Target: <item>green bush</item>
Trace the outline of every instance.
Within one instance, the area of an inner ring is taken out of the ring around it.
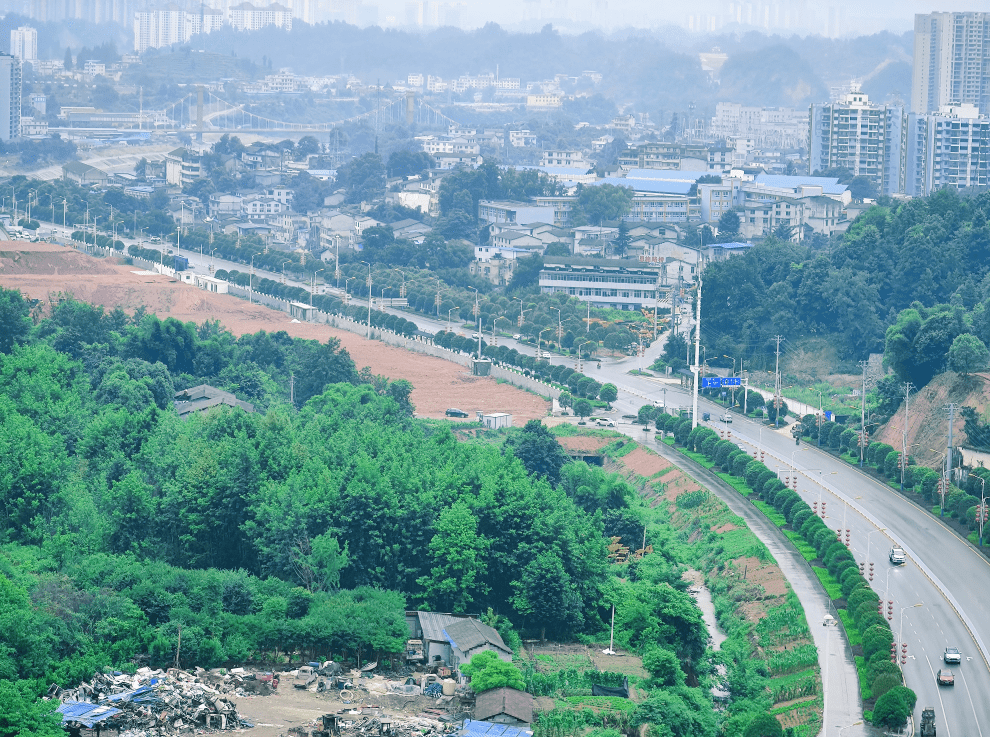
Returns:
[[[782,737],[783,730],[779,721],[773,716],[766,713],[762,713],[755,716],[748,724],[743,733],[743,737]]]
[[[850,451],[857,446],[858,440],[858,433],[851,429],[845,429],[840,432],[839,441],[838,445],[833,445],[830,441],[830,447],[838,447],[846,451]],[[837,425],[840,429],[842,427]]]
[[[914,691],[907,687],[902,685],[900,685],[891,690],[896,692],[904,701],[910,711],[913,711],[917,701],[917,696]]]
[[[875,610],[880,597],[869,587],[864,589],[857,589],[847,597],[848,609],[853,615],[862,603],[869,602]]]
[[[864,657],[868,660],[878,652],[883,652],[889,654],[891,645],[893,641],[892,633],[889,629],[875,625],[866,630],[862,635],[862,645]]]
[[[743,478],[745,474],[745,470],[752,461],[752,460],[748,453],[744,452],[735,456],[732,462],[732,468],[730,472],[732,475],[738,478]]]
[[[869,682],[873,682],[878,677],[885,674],[901,676],[900,668],[890,660],[889,651],[886,657],[882,657],[883,653],[874,653],[873,660],[876,662],[871,662],[867,668]]]
[[[874,697],[878,698],[896,687],[901,686],[902,680],[899,675],[889,674],[883,674],[874,679],[870,687]]]
[[[812,518],[813,514],[812,510],[806,505],[806,504],[795,512],[793,507],[792,510],[792,514],[790,522],[792,528],[800,532],[805,522]]]
[[[896,689],[892,689],[878,698],[873,710],[873,724],[876,726],[897,729],[904,727],[911,712],[901,695]]]

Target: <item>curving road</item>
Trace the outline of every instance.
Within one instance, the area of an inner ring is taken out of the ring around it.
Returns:
[[[918,723],[922,707],[934,705],[939,736],[961,737],[990,737],[990,726],[983,730],[990,715],[990,658],[985,644],[990,643],[987,589],[990,582],[990,561],[925,511],[871,477],[806,443],[796,447],[792,438],[736,415],[730,428],[733,440],[749,451],[763,450],[767,466],[778,469],[782,477],[797,473],[799,492],[807,502],[826,501],[826,522],[831,529],[850,529],[850,547],[858,562],[874,563],[873,588],[888,601],[893,601],[892,627],[897,643],[908,643],[905,681],[919,695],[914,717]],[[596,378],[619,382],[623,392],[620,411],[632,412],[648,398],[657,398],[662,383],[624,374],[623,361],[588,372]],[[950,667],[956,675],[955,687],[937,687],[935,680],[945,646],[957,646],[965,656],[962,665]],[[893,544],[899,544],[907,553],[908,563],[900,567],[891,566],[886,555]],[[666,395],[668,406],[689,404],[689,394],[668,384]],[[699,411],[709,411],[714,416],[723,411],[718,404],[699,398]],[[825,735],[838,734],[839,723],[829,719]]]

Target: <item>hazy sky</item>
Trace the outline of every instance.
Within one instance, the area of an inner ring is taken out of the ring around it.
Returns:
[[[912,29],[914,14],[942,11],[988,10],[987,3],[974,0],[961,0],[952,3],[909,0],[744,0],[695,0],[688,3],[670,0],[497,0],[439,0],[449,4],[462,3],[464,24],[474,28],[492,20],[506,27],[531,27],[538,23],[554,22],[562,32],[574,32],[594,28],[609,30],[625,27],[655,27],[673,24],[698,31],[725,31],[734,28],[761,28],[773,32],[842,36],[867,34],[883,30],[902,32]],[[393,14],[402,19],[405,0],[379,0],[383,14]]]

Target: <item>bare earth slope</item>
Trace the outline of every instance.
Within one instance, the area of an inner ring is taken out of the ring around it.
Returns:
[[[140,306],[162,318],[169,317],[199,323],[215,319],[236,335],[283,330],[295,337],[324,341],[333,336],[349,351],[358,368],[369,366],[373,372],[393,379],[404,378],[414,385],[412,399],[419,417],[443,417],[446,408],[457,407],[473,414],[475,410],[506,412],[512,414],[516,425],[545,416],[550,404],[544,399],[493,379],[474,377],[464,367],[445,360],[410,352],[323,325],[292,322],[287,314],[228,295],[209,293],[162,275],[141,273],[139,267],[115,263],[110,259],[94,258],[55,244],[0,241],[0,285],[19,290],[28,297],[45,301],[52,295],[62,292],[70,293],[78,300],[100,305],[109,310],[119,307],[131,313]]]

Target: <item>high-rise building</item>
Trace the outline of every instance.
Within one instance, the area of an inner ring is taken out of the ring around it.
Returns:
[[[21,118],[21,94],[22,90],[21,63],[17,57],[0,53],[0,141],[9,141],[20,136]]]
[[[188,42],[193,35],[215,31],[222,27],[224,20],[222,11],[203,7],[188,13],[173,3],[161,8],[138,11],[134,15],[134,50],[140,53],[149,48],[159,48],[173,44]]]
[[[979,115],[977,108],[969,103],[958,106],[948,106],[936,113],[912,114],[908,115],[906,151],[905,193],[914,196],[926,196],[939,189],[949,187],[960,189],[971,187],[986,187],[990,182],[990,117]]]
[[[914,51],[911,108],[914,113],[936,112],[945,106],[967,104],[977,107],[981,114],[990,114],[990,12],[935,12],[915,15]]]
[[[809,155],[810,173],[833,168],[845,168],[855,176],[866,176],[874,182],[882,194],[892,195],[903,191],[903,171],[902,160],[904,148],[905,113],[902,107],[870,103],[867,94],[855,91],[842,97],[837,103],[811,105],[809,127]]]
[[[256,6],[248,2],[244,2],[230,8],[229,21],[234,30],[258,30],[269,25],[274,25],[291,31],[293,16],[292,10],[277,3],[272,3],[266,6]]]
[[[22,26],[15,29],[11,30],[11,38],[10,51],[11,55],[19,58],[22,62],[27,61],[36,61],[38,57],[37,54],[37,32],[35,28],[27,26]]]

